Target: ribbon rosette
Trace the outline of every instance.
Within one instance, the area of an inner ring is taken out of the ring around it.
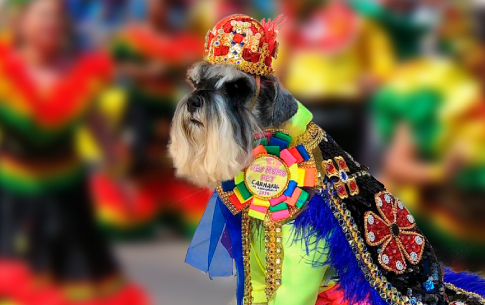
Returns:
[[[229,192],[228,199],[234,212],[238,212],[249,206],[249,215],[254,218],[265,220],[267,213],[272,221],[281,221],[289,219],[309,201],[311,193],[316,183],[316,168],[309,165],[311,157],[303,144],[290,147],[293,138],[285,133],[278,131],[273,134],[270,132],[266,132],[255,140],[255,147],[253,151],[253,159],[247,168],[242,171],[232,180],[224,181],[221,186],[224,192]]]
[[[389,192],[384,191],[375,195],[375,200],[380,216],[371,211],[366,212],[364,216],[365,232],[366,243],[372,246],[382,245],[380,249],[378,258],[379,262],[384,269],[400,274],[404,273],[407,265],[406,260],[413,265],[418,264],[422,258],[425,242],[425,238],[420,234],[416,232],[416,226],[414,218],[404,206],[400,200],[394,198]]]

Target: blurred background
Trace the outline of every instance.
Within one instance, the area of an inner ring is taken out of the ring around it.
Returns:
[[[313,112],[315,122],[335,138],[337,142],[382,181],[391,192],[405,203],[445,264],[457,270],[470,270],[481,274],[485,265],[485,1],[473,0],[249,0],[0,0],[0,304],[40,304],[9,288],[12,266],[18,263],[27,265],[29,282],[39,271],[52,274],[49,281],[55,287],[84,278],[84,269],[104,269],[90,261],[91,248],[99,249],[93,238],[107,241],[115,250],[119,266],[111,268],[138,285],[148,304],[231,304],[235,293],[235,278],[208,280],[207,276],[183,263],[186,249],[212,192],[176,179],[166,149],[170,124],[176,104],[190,89],[185,82],[185,70],[193,63],[202,59],[205,34],[223,17],[235,13],[247,14],[257,19],[270,18],[283,14],[288,18],[279,33],[279,56],[274,65],[277,75],[290,92]],[[88,224],[85,230],[93,234],[80,237],[67,228],[77,221]],[[70,255],[76,257],[59,267],[38,262],[62,260]],[[83,204],[93,208],[96,221],[92,223],[90,212],[81,212]],[[51,242],[57,231],[63,231],[63,243]],[[103,278],[107,271],[88,280]],[[45,229],[46,235],[34,234]]]

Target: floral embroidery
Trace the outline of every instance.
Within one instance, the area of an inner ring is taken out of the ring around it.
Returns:
[[[364,216],[365,236],[367,244],[371,246],[377,246],[381,245],[378,258],[379,262],[384,269],[400,274],[404,273],[407,265],[406,261],[413,265],[418,264],[422,258],[425,242],[425,238],[420,234],[416,232],[416,226],[414,218],[404,206],[401,201],[395,198],[388,192],[384,191],[375,195],[375,200],[380,216],[371,211],[366,212]]]

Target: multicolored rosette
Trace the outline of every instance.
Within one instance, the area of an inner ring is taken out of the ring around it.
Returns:
[[[309,200],[315,186],[317,177],[317,171],[311,155],[302,143],[291,146],[292,140],[291,136],[281,131],[265,132],[254,141],[253,158],[252,162],[232,180],[222,182],[220,187],[225,194],[226,204],[230,204],[231,211],[236,214],[249,206],[248,215],[257,219],[278,222],[288,220],[302,209]]]

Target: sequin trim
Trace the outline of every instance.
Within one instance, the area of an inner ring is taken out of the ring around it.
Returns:
[[[282,234],[282,230],[281,225],[277,224],[270,224],[269,226],[265,226],[265,246],[266,268],[265,291],[267,300],[271,300],[274,294],[281,285],[282,271],[283,257]]]
[[[481,295],[471,292],[467,291],[456,286],[450,283],[444,283],[446,287],[447,288],[454,291],[458,294],[463,294],[469,297],[472,297],[476,299],[480,304],[485,305],[485,297],[484,299]]]
[[[244,286],[244,294],[243,305],[251,305],[253,302],[252,294],[252,290],[250,266],[250,252],[251,230],[251,218],[248,214],[248,210],[247,209],[242,212],[242,226],[241,230],[242,236],[242,244],[243,260],[245,281]]]

